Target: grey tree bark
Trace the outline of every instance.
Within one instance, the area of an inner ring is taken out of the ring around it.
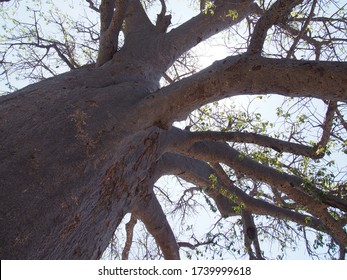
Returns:
[[[240,56],[229,57],[190,77],[159,90],[159,81],[163,74],[179,56],[197,44],[224,29],[239,22],[256,10],[253,1],[217,1],[214,15],[202,13],[181,26],[166,33],[152,24],[137,0],[116,1],[120,11],[108,16],[102,15],[104,31],[100,45],[98,67],[81,68],[29,86],[0,99],[0,201],[0,259],[98,259],[104,251],[114,231],[126,213],[132,213],[144,223],[159,245],[166,259],[179,259],[178,245],[164,213],[153,192],[153,185],[163,174],[175,174],[206,187],[206,192],[216,200],[219,210],[227,215],[234,215],[229,200],[218,192],[208,189],[208,174],[216,173],[221,179],[223,175],[216,165],[206,164],[222,162],[246,174],[274,186],[308,207],[315,217],[310,220],[310,226],[328,232],[343,246],[347,247],[347,235],[340,223],[332,219],[326,209],[329,204],[337,205],[338,199],[333,197],[321,202],[314,201],[310,195],[301,190],[299,178],[279,173],[247,158],[239,160],[237,152],[217,140],[215,135],[198,135],[171,127],[174,121],[183,119],[193,110],[208,102],[239,94],[263,94],[275,92],[283,95],[297,97],[312,97],[346,102],[347,63],[300,61],[263,58],[255,45],[252,51]],[[224,188],[237,193],[239,198],[252,212],[278,215],[299,223],[306,223],[307,217],[239,193],[231,183],[224,180]],[[120,33],[116,24],[125,21],[125,44],[117,51],[117,42],[108,32]],[[311,153],[308,148],[285,144],[274,141],[270,144],[299,153]],[[291,10],[293,1],[278,1],[282,11]],[[231,8],[238,11],[238,18],[234,20],[225,16]],[[271,25],[278,20],[269,16]],[[340,200],[341,207],[346,207],[347,203]],[[225,135],[222,137],[237,137],[237,135]],[[253,142],[263,141],[252,137]]]

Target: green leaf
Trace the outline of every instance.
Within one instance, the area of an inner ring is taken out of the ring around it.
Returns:
[[[229,10],[227,15],[226,16],[226,17],[230,17],[232,20],[236,20],[237,19],[239,15],[237,11],[235,10]]]

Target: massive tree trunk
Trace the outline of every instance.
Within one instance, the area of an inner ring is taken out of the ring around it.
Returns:
[[[1,230],[0,258],[44,259],[98,259],[105,249],[115,229],[125,214],[151,194],[151,165],[158,159],[158,129],[154,127],[153,107],[140,112],[138,106],[147,95],[157,89],[161,74],[171,61],[158,59],[158,38],[161,34],[147,20],[136,26],[139,16],[133,18],[130,10],[127,21],[130,31],[122,51],[118,52],[113,59],[99,68],[86,68],[73,71],[27,87],[15,93],[1,98],[0,146]],[[137,1],[133,1],[132,9],[141,11]],[[145,44],[146,48],[140,46],[139,42]]]
[[[154,183],[162,174],[177,174],[174,163],[181,153],[180,165],[190,164],[198,169],[193,175],[185,174],[186,180],[197,181],[196,173],[206,168],[199,159],[213,162],[213,157],[202,142],[194,146],[195,140],[186,136],[187,132],[172,130],[171,126],[174,121],[184,119],[191,111],[208,102],[237,94],[277,93],[290,96],[313,96],[320,98],[346,101],[346,65],[337,63],[323,63],[266,59],[252,52],[242,56],[230,57],[193,76],[159,90],[159,79],[177,57],[198,43],[222,29],[241,20],[252,11],[252,1],[222,1],[213,15],[201,14],[190,21],[166,34],[151,24],[137,1],[130,1],[126,16],[125,45],[109,60],[106,50],[98,64],[98,69],[93,67],[80,69],[34,84],[0,99],[0,194],[1,198],[0,221],[0,259],[98,259],[107,246],[115,229],[126,213],[131,212],[143,221],[160,246],[166,259],[179,259],[178,249],[175,239],[152,189]],[[342,228],[329,219],[323,206],[317,209],[317,215],[323,219],[324,226],[319,221],[312,219],[312,226],[318,228],[326,227],[341,244],[347,245],[347,238]],[[272,182],[269,174],[267,178],[254,174],[258,179],[280,187],[285,192],[291,193],[294,187],[293,196],[305,203],[310,199],[306,196],[300,197],[298,187],[284,177]],[[238,163],[230,162],[244,173],[252,174],[253,163],[247,162],[241,167]],[[220,194],[212,193],[222,211],[231,212]],[[220,18],[231,9],[238,9],[238,20]],[[258,205],[259,214],[267,207]],[[292,220],[299,221],[305,218],[292,216]],[[291,178],[295,184],[299,184],[296,178]],[[268,211],[278,211],[269,206]]]
[[[64,82],[51,79],[1,99],[1,211],[1,256],[8,258],[98,258],[105,248],[114,230],[137,196],[146,191],[143,180],[147,176],[146,172],[157,155],[148,151],[155,151],[156,138],[150,124],[146,127],[132,110],[139,98],[147,90],[134,82],[127,82],[101,87],[95,83],[93,87],[85,86],[83,80],[89,81],[89,72],[84,70],[70,73],[64,76]],[[82,82],[78,85],[77,80]]]

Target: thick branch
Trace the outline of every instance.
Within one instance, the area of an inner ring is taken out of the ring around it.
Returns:
[[[313,186],[296,176],[280,172],[268,166],[265,166],[247,157],[228,145],[223,143],[203,142],[199,142],[193,145],[189,145],[185,146],[183,134],[190,133],[176,130],[180,136],[175,142],[180,144],[171,147],[171,151],[177,152],[209,162],[221,162],[227,165],[239,173],[244,174],[254,179],[268,184],[277,188],[288,195],[294,200],[316,216],[320,218],[325,225],[330,229],[334,238],[341,244],[347,245],[347,235],[344,231],[340,222],[334,220],[326,210],[327,205],[323,203],[329,203],[324,194]]]
[[[166,5],[165,0],[160,0],[162,7],[160,14],[157,15],[156,26],[159,32],[163,33],[166,32],[166,31],[168,27],[171,23],[171,15],[166,15]]]
[[[255,5],[249,0],[240,0],[236,1],[215,1],[215,7],[213,10],[213,14],[209,13],[201,13],[168,33],[167,40],[167,45],[163,48],[170,51],[170,56],[173,56],[175,60],[184,53],[199,43],[220,32],[240,22],[253,11]],[[237,11],[238,17],[236,18],[228,17],[229,10]]]
[[[115,6],[116,4],[116,0],[102,0],[101,4],[100,5],[100,19],[101,33],[106,31],[109,27],[111,23],[114,13]]]
[[[325,155],[324,150],[329,140],[335,112],[337,109],[337,101],[330,101],[328,107],[323,125],[322,126],[322,135],[320,140],[314,147],[290,142],[255,133],[239,132],[218,132],[212,131],[192,132],[189,138],[192,144],[199,141],[220,141],[244,143],[252,143],[264,147],[268,147],[278,152],[285,152],[309,157],[313,159],[320,159]]]
[[[233,207],[238,205],[224,196],[217,190],[211,188],[211,181],[209,175],[213,174],[214,170],[207,164],[203,162],[176,154],[165,154],[158,163],[157,170],[156,170],[158,178],[163,175],[175,175],[203,189],[206,194],[210,197],[213,198],[216,203],[216,205],[222,216],[232,216],[237,215]]]
[[[97,61],[97,66],[101,66],[108,61],[111,60],[118,47],[118,37],[121,30],[123,21],[125,16],[125,12],[128,4],[128,0],[118,0],[120,1],[110,0],[111,1],[103,0],[100,6],[101,30],[100,35],[99,51]]]
[[[147,15],[144,9],[139,0],[128,0],[129,2],[129,6],[126,13],[124,30],[125,38],[125,43],[126,43],[129,36],[129,34],[133,34],[135,38],[142,35],[143,36],[148,36],[151,31],[154,30],[154,27]]]
[[[193,132],[183,131],[179,129],[175,128],[172,129],[171,140],[172,140],[187,148],[192,146],[196,143],[201,143],[205,140],[210,140],[208,136],[207,139],[203,137],[199,138],[198,136],[208,134],[212,132]],[[340,198],[339,197],[324,193],[319,189],[315,187],[310,185],[309,189],[310,195],[314,195],[315,197],[319,197],[322,201],[328,205],[339,209],[343,211],[347,212],[347,202]],[[258,174],[262,177],[261,172],[269,172],[273,171],[277,174],[271,174],[279,179],[280,174],[285,175],[290,177],[282,177],[281,181],[282,180],[287,180],[289,183],[291,179],[296,182],[298,189],[302,189],[303,185],[308,184],[304,180],[297,176],[291,175],[287,175],[269,167],[261,164],[253,160],[249,159],[250,163],[254,164],[260,168],[264,168],[265,169]],[[332,118],[333,112],[330,111],[334,109],[334,102],[330,102],[329,108],[328,109],[325,123],[333,121],[329,119]],[[236,150],[223,143],[217,143],[223,145],[218,148],[224,147],[228,150],[230,148],[235,152],[239,154]],[[178,146],[173,146],[175,150]],[[326,143],[322,143],[321,145],[326,145]],[[243,159],[246,156],[241,155]],[[323,131],[323,139],[325,134]],[[217,136],[220,133],[216,132]],[[178,139],[173,138],[178,136]],[[316,147],[321,147],[320,144]],[[320,143],[324,141],[321,139]],[[300,197],[300,192],[298,194]],[[326,127],[329,128],[329,125]],[[257,178],[258,179],[262,181],[261,179]],[[322,126],[325,127],[325,125]]]
[[[261,146],[270,148],[278,152],[285,152],[309,157],[315,159],[321,158],[324,154],[318,154],[317,149],[311,146],[304,145],[281,140],[264,135],[254,133],[240,132],[222,132],[206,131],[201,132],[192,132],[190,140],[193,142],[200,141],[223,141],[243,143],[252,143]]]
[[[207,195],[211,197],[215,202],[222,216],[233,216],[238,215],[235,211],[234,207],[242,203],[245,205],[246,209],[253,213],[261,215],[268,215],[282,219],[289,220],[305,226],[309,226],[320,231],[328,231],[318,219],[302,214],[274,205],[262,200],[253,198],[238,188],[230,181],[228,177],[222,178],[224,175],[216,169],[211,168],[206,162],[191,158],[176,154],[166,153],[158,163],[158,174],[175,175],[191,183],[201,187]],[[223,195],[216,189],[211,188],[212,183],[210,177],[211,174],[216,174],[221,189],[225,190]],[[227,196],[231,194],[236,198],[236,202],[233,201]]]
[[[149,106],[152,108],[159,108],[156,112],[158,116],[157,122],[162,123],[163,127],[169,127],[173,121],[186,119],[189,113],[207,103],[227,97],[240,95],[253,94],[271,94],[275,93],[290,97],[315,97],[324,100],[334,100],[347,101],[347,91],[346,87],[347,81],[347,63],[335,62],[326,62],[298,61],[282,59],[274,59],[259,57],[238,56],[234,57],[229,57],[223,60],[216,62],[204,70],[200,72],[166,87],[146,97],[146,101],[141,104],[144,106]]]
[[[179,253],[179,249],[177,244],[176,239],[168,222],[164,213],[152,189],[144,196],[140,198],[138,202],[133,207],[131,212],[135,214],[145,225],[148,231],[154,238],[161,249],[164,255],[165,259],[180,259]]]

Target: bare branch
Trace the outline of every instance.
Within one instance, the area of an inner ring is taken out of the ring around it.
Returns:
[[[264,182],[272,186],[277,188],[288,195],[294,200],[316,216],[320,218],[324,224],[328,227],[333,234],[334,238],[341,244],[347,244],[347,235],[341,226],[340,222],[333,219],[326,209],[327,205],[331,203],[330,199],[321,191],[299,177],[281,172],[268,166],[263,165],[253,160],[224,143],[203,142],[199,142],[193,145],[185,145],[184,141],[187,137],[181,137],[190,133],[186,131],[176,131],[181,141],[175,142],[181,144],[172,146],[170,150],[210,162],[221,162],[227,165],[239,173],[244,174],[258,181]],[[337,206],[343,211],[347,211],[347,204],[343,202]],[[335,198],[332,206],[339,202]],[[170,136],[175,137],[175,133]]]
[[[317,154],[321,153],[324,154],[324,150],[330,138],[332,125],[333,125],[333,121],[335,113],[337,109],[337,102],[335,101],[330,101],[328,107],[323,125],[322,126],[323,131],[322,134],[320,141],[318,142],[316,146],[317,150]],[[323,149],[323,151],[319,150]]]
[[[196,249],[198,247],[210,244],[213,244],[214,242],[214,240],[208,240],[204,242],[198,242],[194,244],[192,244],[188,242],[178,242],[178,246],[181,247],[179,248],[186,247],[192,250]]]
[[[319,98],[323,100],[336,100],[347,101],[346,82],[347,63],[331,62],[298,61],[292,60],[263,58],[263,57],[234,56],[216,62],[206,69],[187,78],[167,86],[148,96],[144,105],[157,107],[158,121],[165,127],[169,127],[173,121],[186,119],[190,112],[191,112],[205,104],[227,97],[248,94],[256,94],[260,95],[265,94],[275,93],[291,97],[305,97],[309,96]]]
[[[137,222],[137,220],[136,216],[132,214],[130,220],[126,225],[126,240],[124,248],[122,252],[122,260],[128,260],[129,256],[130,249],[133,242],[133,234],[134,228]]]
[[[147,229],[151,234],[154,238],[161,249],[166,259],[179,259],[179,252],[176,240],[171,228],[161,207],[154,193],[152,188],[145,193],[133,207],[131,211],[133,213],[144,223]]]
[[[327,229],[318,219],[281,207],[259,199],[255,199],[238,188],[233,183],[218,164],[214,164],[212,169],[206,162],[176,154],[166,153],[157,164],[161,172],[159,173],[176,175],[187,181],[199,186],[203,189],[206,194],[214,200],[221,215],[225,217],[239,215],[239,211],[235,210],[235,206],[239,206],[242,202],[246,208],[250,212],[261,215],[268,215],[282,219],[289,220],[305,226],[309,226],[321,231],[326,231]],[[215,173],[220,190],[211,188],[211,182],[210,175]],[[229,195],[235,196],[236,202],[230,199]]]
[[[317,4],[317,0],[313,0],[313,1],[310,12],[301,29],[298,35],[294,40],[294,41],[287,54],[287,58],[291,58],[292,57],[297,45],[299,41],[307,30],[307,28],[311,20],[314,15],[314,12]]]
[[[190,49],[201,42],[229,27],[233,26],[240,22],[248,15],[253,12],[256,5],[252,3],[254,1],[246,0],[247,1],[240,0],[236,1],[216,1],[213,16],[209,13],[201,13],[168,33],[167,42],[168,44],[165,48],[170,51],[173,56],[177,58]],[[227,17],[229,10],[237,11],[238,16],[237,18]]]
[[[124,19],[128,3],[128,0],[122,0],[118,1],[112,0],[103,0],[100,6],[100,13],[101,27],[99,47],[97,62],[96,66],[98,67],[111,60],[118,48],[118,40],[119,34],[122,28],[122,24]]]
[[[167,73],[163,73],[163,78],[170,84],[174,83],[174,79],[173,81],[171,78]]]
[[[198,141],[224,141],[242,143],[251,143],[265,147],[269,147],[277,152],[286,152],[309,157],[315,159],[321,158],[325,154],[317,153],[317,148],[313,147],[281,140],[264,135],[254,133],[240,132],[223,132],[205,131],[203,132],[192,132],[191,136],[191,141],[195,142]]]
[[[261,54],[264,42],[268,31],[273,25],[281,22],[285,20],[288,16],[290,12],[296,5],[300,4],[304,0],[294,0],[296,1],[288,0],[277,0],[270,8],[258,21],[254,29],[248,49],[248,54]]]
[[[257,229],[253,218],[252,213],[246,210],[241,210],[241,214],[243,226],[244,238],[244,242],[248,252],[250,259],[259,259],[259,260],[263,259],[258,238]],[[254,255],[252,247],[252,243],[254,244],[256,253],[254,257]]]
[[[96,7],[93,1],[91,0],[86,0],[89,5],[89,9],[90,8],[95,11],[99,13],[100,13],[100,9]]]

